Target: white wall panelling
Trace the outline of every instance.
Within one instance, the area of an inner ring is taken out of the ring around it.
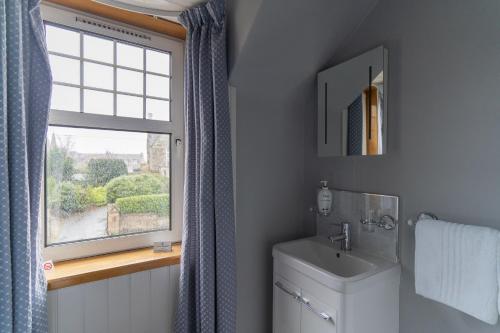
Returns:
[[[174,265],[112,278],[51,291],[48,294],[49,318],[49,333],[170,333],[177,304],[179,265]]]

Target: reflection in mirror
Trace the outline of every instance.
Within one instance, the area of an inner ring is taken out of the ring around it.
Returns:
[[[370,85],[366,85],[358,94],[354,96],[351,103],[342,110],[342,128],[341,132],[342,142],[342,155],[382,155],[384,150],[382,137],[383,119],[383,98],[384,94],[383,85],[383,70],[376,74],[375,78],[372,78],[372,68],[370,65],[369,70],[369,79]]]
[[[318,156],[371,156],[382,155],[387,152],[387,63],[388,59],[387,50],[380,46],[342,63],[318,73]]]

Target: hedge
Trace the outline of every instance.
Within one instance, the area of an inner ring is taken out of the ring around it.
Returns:
[[[169,198],[168,194],[153,194],[149,195],[143,195],[121,198],[116,199],[116,204],[121,214],[145,214],[147,213],[159,215],[169,215]]]
[[[148,174],[142,174],[138,175],[133,175],[121,176],[113,179],[106,185],[107,195],[107,203],[114,203],[118,198],[122,198],[141,195],[158,194],[167,192],[167,187],[168,185],[167,178],[156,175]]]

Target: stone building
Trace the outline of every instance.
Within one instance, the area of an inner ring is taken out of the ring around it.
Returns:
[[[163,176],[169,176],[169,135],[161,134],[154,134],[150,133],[147,137],[147,162],[149,171],[161,174]]]

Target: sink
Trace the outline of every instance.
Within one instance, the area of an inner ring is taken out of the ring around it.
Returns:
[[[277,250],[295,258],[313,265],[318,268],[331,273],[340,277],[349,278],[374,270],[378,267],[371,262],[347,252],[336,250],[332,244],[324,244],[314,239],[305,239],[278,245]]]
[[[399,333],[399,289],[401,268],[399,264],[387,259],[372,255],[354,247],[352,251],[345,251],[338,249],[339,243],[333,244],[324,236],[317,236],[278,244],[273,247],[273,333],[307,332],[358,333],[362,332],[379,333]]]
[[[373,256],[353,249],[352,251],[344,251],[337,248],[338,244],[333,244],[324,237],[317,236],[284,243],[278,244],[273,247],[273,258],[280,264],[287,265],[330,288],[340,292],[354,292],[364,287],[372,285],[379,280],[384,279],[399,278],[400,272],[400,265],[385,259]]]

